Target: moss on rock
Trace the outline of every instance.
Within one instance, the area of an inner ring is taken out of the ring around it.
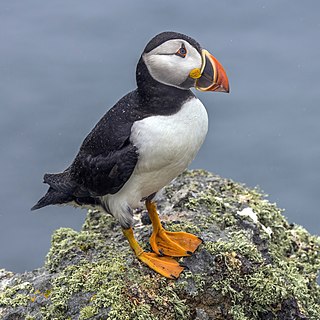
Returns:
[[[197,170],[186,172],[165,189],[158,202],[162,220],[166,228],[173,231],[180,230],[195,233],[205,241],[193,256],[179,259],[187,268],[177,281],[167,280],[141,264],[133,255],[118,225],[112,217],[96,212],[89,211],[81,232],[66,228],[58,229],[52,236],[52,245],[43,268],[21,275],[0,271],[0,319],[7,319],[167,319],[233,319],[237,320],[266,319],[320,319],[320,289],[316,281],[320,266],[320,238],[311,235],[301,227],[288,223],[280,209],[267,201],[258,189],[251,189],[227,179],[221,178],[204,171]],[[150,250],[148,240],[152,228],[138,219],[145,215],[145,211],[137,210],[135,232],[137,237],[146,250]]]

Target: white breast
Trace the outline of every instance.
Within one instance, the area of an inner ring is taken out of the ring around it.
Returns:
[[[183,171],[193,159],[198,151],[203,142],[207,132],[208,126],[208,120],[207,113],[202,103],[197,98],[193,98],[184,104],[179,112],[170,116],[155,116],[149,117],[135,123],[132,128],[131,135],[131,142],[138,148],[139,160],[137,164],[136,171],[141,173],[156,172],[162,171],[166,172],[171,169],[178,168]]]
[[[128,207],[134,208],[138,206],[141,199],[159,191],[161,189],[187,168],[196,155],[204,140],[208,129],[208,118],[206,110],[200,100],[196,98],[192,98],[183,105],[179,112],[169,116],[152,116],[136,122],[133,124],[131,132],[131,142],[137,147],[139,155],[138,162],[131,177],[120,191],[114,195],[110,195],[103,197],[107,200],[109,209],[114,215],[118,216],[120,215],[113,212],[121,207],[127,208]]]

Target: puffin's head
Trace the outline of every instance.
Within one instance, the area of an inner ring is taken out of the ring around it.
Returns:
[[[172,32],[163,32],[154,37],[147,45],[142,55],[142,58],[152,78],[163,84],[183,89],[187,89],[194,87],[201,91],[212,91],[229,92],[229,85],[227,76],[225,70],[215,57],[210,54],[207,50],[201,48],[199,44],[193,39],[183,34]]]

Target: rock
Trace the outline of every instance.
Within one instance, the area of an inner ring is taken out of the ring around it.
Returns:
[[[120,227],[112,217],[98,212],[89,211],[81,232],[66,228],[56,230],[52,237],[52,245],[43,268],[21,274],[0,270],[0,318],[4,320],[23,319],[143,319],[196,319],[200,320],[221,319],[249,320],[256,319],[320,319],[320,288],[316,281],[320,266],[320,238],[311,235],[301,227],[288,223],[276,205],[270,203],[256,190],[202,171],[187,171],[166,188],[157,203],[162,221],[167,229],[173,231],[181,230],[196,234],[204,240],[197,252],[190,257],[179,259],[187,268],[177,281],[167,280],[146,267],[135,258],[122,234]],[[136,212],[135,234],[146,250],[151,250],[148,241],[152,229],[142,209]]]

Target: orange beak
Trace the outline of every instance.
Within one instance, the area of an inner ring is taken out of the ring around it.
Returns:
[[[200,72],[201,72],[201,76],[196,80],[195,87],[197,90],[204,91],[211,91],[224,92],[229,93],[229,85],[228,78],[224,69],[217,59],[206,50],[202,48],[202,64]]]

